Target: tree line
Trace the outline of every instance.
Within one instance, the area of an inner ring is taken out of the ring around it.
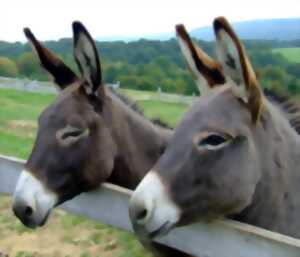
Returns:
[[[127,43],[122,41],[110,42],[97,42],[96,45],[100,54],[103,73],[105,81],[110,83],[121,82],[121,87],[142,90],[156,90],[160,87],[162,91],[189,95],[197,92],[195,85],[187,69],[176,40],[173,39],[165,41],[147,40],[141,39],[141,40]],[[263,86],[281,91],[288,91],[294,94],[300,94],[300,63],[291,63],[281,55],[272,51],[276,47],[300,47],[300,40],[288,41],[258,40],[243,41],[259,76]],[[34,53],[32,53],[30,46],[19,42],[14,43],[10,43],[2,41],[0,44],[0,76],[4,76],[34,79],[39,80],[48,80],[47,74],[42,70]],[[73,59],[72,40],[68,38],[64,38],[57,41],[48,41],[44,42],[45,46],[54,52],[63,59],[63,61],[75,71],[78,71]],[[212,56],[214,56],[214,42],[198,41],[202,49]]]

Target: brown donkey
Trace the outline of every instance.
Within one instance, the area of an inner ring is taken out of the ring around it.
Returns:
[[[19,179],[14,193],[13,206],[14,214],[27,226],[33,228],[44,225],[53,208],[83,192],[95,189],[103,182],[110,182],[133,190],[155,163],[164,150],[172,134],[172,130],[158,126],[147,120],[139,113],[134,111],[126,104],[122,98],[111,91],[103,84],[99,58],[95,45],[90,35],[81,23],[73,22],[74,42],[74,54],[81,76],[77,77],[61,60],[40,44],[29,29],[25,29],[25,34],[32,45],[44,69],[53,77],[55,82],[62,90],[54,102],[45,109],[39,117],[37,137],[31,154]],[[156,245],[163,256],[188,256],[175,250]]]
[[[131,200],[130,213],[134,226],[139,233],[151,238],[166,233],[173,227],[202,220],[207,221],[224,216],[295,237],[300,238],[300,171],[300,138],[292,124],[299,126],[299,107],[296,116],[290,116],[283,105],[268,100],[262,91],[241,43],[225,18],[217,18],[214,22],[214,29],[216,36],[217,55],[219,62],[214,61],[192,42],[183,26],[177,26],[177,36],[183,53],[201,91],[202,95],[186,114],[175,130],[174,134],[165,152],[151,171],[143,180],[134,193]]]

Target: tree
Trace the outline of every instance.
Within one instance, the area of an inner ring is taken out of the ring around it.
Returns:
[[[33,53],[27,52],[23,53],[17,58],[17,64],[20,74],[26,77],[31,78],[37,78],[37,75],[40,79],[42,77],[46,77],[45,73],[41,68],[36,56]]]
[[[288,73],[294,76],[299,79],[300,79],[300,63],[290,63],[287,67],[287,69],[286,69]]]
[[[288,86],[288,90],[290,93],[296,95],[294,94],[299,94],[300,92],[300,80],[296,79],[293,79],[288,83],[287,88]]]
[[[2,76],[13,77],[17,77],[19,73],[18,70],[16,63],[12,60],[6,57],[1,57],[0,55],[0,75]]]
[[[106,83],[107,82],[111,82],[109,83],[115,82],[118,80],[116,79],[119,72],[117,67],[114,65],[109,65],[106,67],[104,67],[103,75],[104,75]]]

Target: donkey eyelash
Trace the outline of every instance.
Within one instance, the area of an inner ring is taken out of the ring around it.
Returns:
[[[224,143],[227,142],[227,139],[222,136],[214,134],[213,134],[203,139],[198,143],[201,145],[209,145],[216,146]]]
[[[89,135],[89,130],[87,129],[83,129],[77,128],[70,126],[68,126],[64,128],[58,131],[57,130],[56,137],[57,139],[60,143],[61,144],[65,146],[69,145],[79,140],[80,139]]]
[[[209,150],[217,150],[222,148],[226,146],[231,142],[232,138],[230,135],[215,133],[206,133],[206,135],[198,136],[195,142],[198,148],[201,148]]]
[[[67,131],[66,132],[62,134],[61,138],[64,139],[68,138],[69,137],[77,137],[81,135],[83,132],[84,134],[84,130],[81,130],[77,129],[79,130]]]

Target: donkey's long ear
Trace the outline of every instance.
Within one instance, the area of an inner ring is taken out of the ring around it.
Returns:
[[[263,95],[258,81],[242,44],[228,22],[224,17],[219,17],[214,20],[214,30],[216,35],[217,41],[217,53],[219,60],[222,64],[225,73],[234,81],[233,85],[233,89],[237,96],[243,100],[248,106],[251,112],[253,121],[256,122],[259,118],[263,103],[262,99]]]
[[[225,82],[225,77],[223,73],[219,64],[211,58],[203,51],[193,43],[186,30],[184,26],[180,24],[176,26],[176,33],[179,44],[182,52],[187,62],[189,68],[191,72],[194,76],[201,94],[205,94],[209,92],[210,89],[218,85],[223,85]]]
[[[53,77],[55,83],[62,89],[63,89],[77,80],[77,77],[73,71],[68,67],[56,56],[52,53],[46,48],[36,39],[34,35],[30,30],[29,28],[24,28],[24,31],[25,35],[35,51],[43,68]]]
[[[79,22],[74,22],[73,25],[74,49],[74,56],[84,81],[84,88],[88,96],[89,95],[97,95],[97,90],[102,83],[101,68],[98,53],[94,42],[91,36],[85,27]]]

